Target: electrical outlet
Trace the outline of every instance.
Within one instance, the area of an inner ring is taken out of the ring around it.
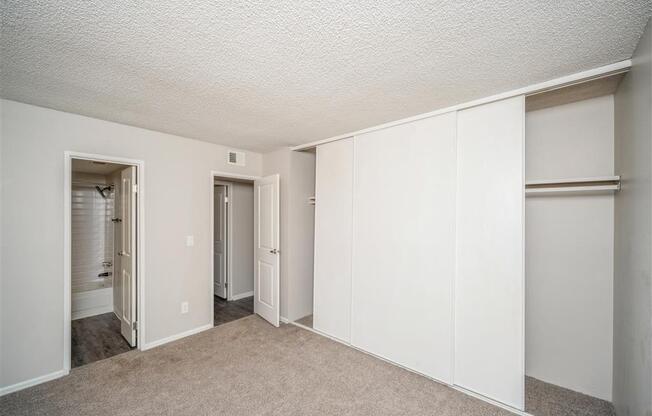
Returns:
[[[189,303],[187,302],[182,302],[181,305],[181,313],[184,314],[188,313],[189,309]]]
[[[194,236],[190,235],[188,236],[186,236],[186,245],[187,247],[191,247],[194,246]]]

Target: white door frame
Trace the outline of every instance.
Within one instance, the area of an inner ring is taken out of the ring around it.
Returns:
[[[212,170],[210,174],[210,232],[211,237],[210,242],[210,282],[209,299],[211,307],[211,322],[214,327],[214,234],[214,187],[216,180],[222,184],[228,186],[227,194],[229,199],[227,206],[227,301],[232,299],[232,241],[232,223],[233,213],[232,206],[233,184],[222,180],[227,179],[254,181],[261,179],[262,176],[244,175]]]
[[[137,198],[137,251],[136,255],[137,259],[137,314],[136,318],[137,330],[137,348],[141,351],[146,344],[145,287],[145,165],[144,160],[139,160],[112,156],[68,151],[64,151],[64,269],[63,286],[64,290],[63,331],[64,344],[63,353],[63,368],[66,375],[70,372],[71,364],[71,209],[72,159],[87,160],[136,166],[138,190]]]
[[[226,295],[227,302],[228,301],[232,300],[232,240],[233,236],[232,231],[232,224],[233,210],[232,206],[233,184],[232,182],[228,182],[216,179],[213,185],[221,185],[226,187],[227,198],[226,211],[226,223],[227,231],[225,235],[226,240],[225,249],[226,253],[225,257],[227,264],[225,281],[227,286]],[[212,242],[213,248],[214,250],[214,228],[211,228]],[[213,186],[213,211],[214,209],[214,188]],[[214,265],[213,267],[213,274],[214,272]]]

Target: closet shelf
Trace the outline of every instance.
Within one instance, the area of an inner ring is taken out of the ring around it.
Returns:
[[[601,177],[578,178],[572,178],[545,180],[538,180],[526,181],[525,190],[525,194],[557,193],[580,192],[594,192],[617,191],[620,189],[620,176],[599,176]]]

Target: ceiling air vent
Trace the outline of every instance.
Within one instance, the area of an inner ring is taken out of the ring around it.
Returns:
[[[229,164],[231,164],[241,166],[245,166],[245,153],[243,152],[232,151],[228,151],[228,156],[227,160]]]

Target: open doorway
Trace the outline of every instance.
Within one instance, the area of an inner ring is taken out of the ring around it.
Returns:
[[[213,242],[213,277],[214,327],[250,315],[254,313],[253,299],[254,291],[254,255],[253,251],[254,223],[254,194],[253,181],[235,181],[216,178],[214,183]]]
[[[140,251],[137,242],[139,218],[138,199],[139,167],[135,165],[71,156],[70,161],[69,181],[66,185],[69,192],[68,230],[69,234],[69,274],[69,306],[70,316],[68,321],[69,359],[67,364],[74,368],[130,351],[138,345],[137,327],[138,297],[137,291],[139,278],[138,267]]]
[[[280,221],[279,174],[263,178],[224,174],[212,171],[211,176],[212,269],[211,290],[214,326],[221,325],[256,313],[275,326],[279,326],[280,316],[279,288],[280,270],[280,240],[279,227]]]

